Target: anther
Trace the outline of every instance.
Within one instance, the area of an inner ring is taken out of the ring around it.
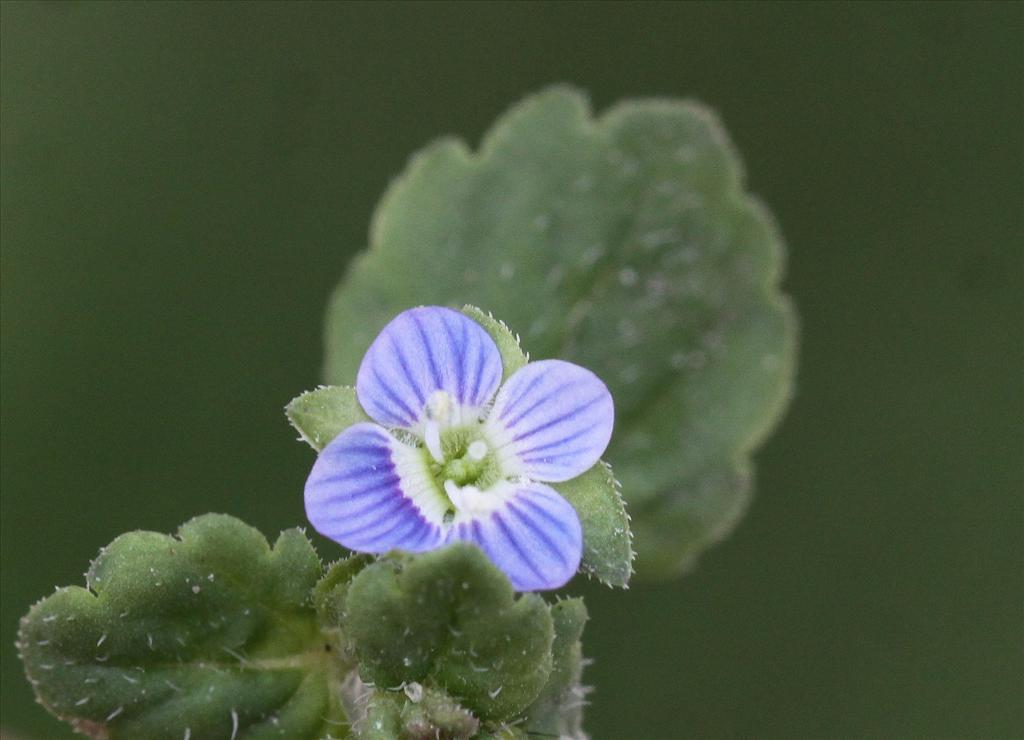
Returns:
[[[450,394],[442,390],[439,390],[432,393],[427,400],[425,409],[427,417],[440,423],[446,425],[451,422],[451,416],[454,409],[453,399]]]
[[[486,513],[488,500],[487,495],[474,485],[458,486],[453,480],[446,480],[444,484],[445,491],[456,510],[472,514]]]

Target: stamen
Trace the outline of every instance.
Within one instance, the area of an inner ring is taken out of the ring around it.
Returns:
[[[447,425],[452,421],[451,416],[455,406],[453,399],[450,394],[442,390],[439,390],[432,393],[430,397],[427,399],[425,411],[428,418],[436,421],[443,425]]]
[[[473,460],[478,461],[483,460],[487,453],[487,444],[482,440],[476,440],[469,445],[468,450],[468,456]]]
[[[477,486],[472,485],[458,486],[453,480],[449,479],[444,482],[444,489],[454,507],[459,512],[473,516],[477,516],[489,513],[502,503],[501,497],[493,495],[490,489],[482,492]]]
[[[453,480],[449,479],[444,482],[444,489],[449,499],[458,511],[466,509],[465,489],[460,488]]]
[[[440,464],[444,463],[444,458],[440,435],[440,425],[436,420],[428,419],[425,424],[424,431],[424,442],[433,459]]]
[[[444,485],[445,491],[454,506],[458,510],[473,513],[479,508],[480,500],[480,490],[476,487],[472,485],[468,485],[460,487],[451,479],[445,481]]]

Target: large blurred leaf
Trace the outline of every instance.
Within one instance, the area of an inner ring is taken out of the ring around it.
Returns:
[[[741,164],[714,116],[698,104],[663,100],[625,102],[595,120],[581,94],[560,86],[527,99],[504,116],[486,136],[477,154],[453,138],[438,141],[417,154],[383,198],[373,221],[369,250],[357,258],[334,296],[328,316],[326,374],[328,382],[352,383],[364,351],[388,319],[414,304],[478,305],[523,333],[523,344],[535,358],[558,357],[589,366],[609,384],[617,405],[617,427],[608,454],[633,512],[640,574],[664,575],[679,571],[701,549],[727,532],[746,506],[751,484],[749,454],[777,421],[788,397],[794,362],[795,326],[793,312],[779,289],[783,248],[768,212],[744,190]]]
[[[38,698],[49,710],[89,736],[132,739],[141,738],[323,738],[333,732],[345,737],[337,686],[339,666],[321,636],[309,595],[322,567],[306,536],[296,529],[282,533],[272,550],[260,532],[229,516],[205,514],[181,526],[177,537],[143,531],[124,534],[103,550],[87,574],[87,588],[65,587],[35,605],[22,622],[18,645]]]

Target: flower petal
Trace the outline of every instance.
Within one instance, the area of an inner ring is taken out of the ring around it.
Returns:
[[[518,483],[503,481],[479,495],[492,503],[471,513],[462,511],[457,514],[446,541],[464,540],[477,544],[508,577],[517,591],[528,591],[554,589],[566,584],[578,570],[582,554],[582,532],[578,516],[573,506],[547,485],[532,482]]]
[[[382,330],[365,355],[357,376],[356,389],[360,403],[370,417],[384,425],[413,429],[422,421],[427,402],[438,391],[446,391],[464,409],[476,411],[491,400],[501,381],[502,365],[498,349],[490,335],[476,322],[456,311],[441,307],[419,307],[402,312]]]
[[[613,429],[614,409],[611,396],[605,384],[589,370],[574,364],[557,360],[545,360],[528,364],[511,376],[501,389],[486,423],[487,434],[496,449],[499,463],[506,475],[522,475],[532,479],[555,482],[568,480],[581,474],[593,466],[607,447]]]
[[[449,505],[430,474],[423,451],[404,444],[376,424],[358,423],[345,430],[326,446],[316,460],[305,487],[306,516],[318,532],[350,549],[361,552],[381,553],[395,548],[417,552],[437,548],[443,541],[443,520]]]

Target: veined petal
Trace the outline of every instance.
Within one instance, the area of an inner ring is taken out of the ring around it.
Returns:
[[[578,570],[582,554],[582,532],[578,516],[572,505],[547,485],[533,482],[513,483],[503,480],[487,491],[473,492],[474,504],[471,510],[459,510],[448,533],[447,542],[459,540],[473,542],[506,574],[517,591],[529,591],[555,589],[567,583]]]
[[[612,398],[605,384],[589,370],[574,364],[557,360],[545,360],[528,364],[513,374],[501,388],[486,423],[487,434],[495,448],[499,463],[506,475],[522,475],[532,479],[556,482],[568,480],[581,474],[593,466],[607,447],[613,429],[614,411]]]
[[[359,422],[342,432],[321,451],[305,485],[305,504],[307,517],[318,532],[350,549],[361,552],[381,553],[395,548],[417,552],[437,548],[443,541],[443,520],[449,504],[431,477],[423,451],[402,443],[379,425]]]
[[[493,340],[480,325],[459,312],[444,307],[419,307],[402,312],[382,330],[365,355],[357,375],[356,388],[360,403],[370,417],[384,425],[414,429],[422,422],[428,402],[437,399],[440,390],[455,402],[452,413],[475,413],[492,399],[501,381],[502,369],[500,354]]]

